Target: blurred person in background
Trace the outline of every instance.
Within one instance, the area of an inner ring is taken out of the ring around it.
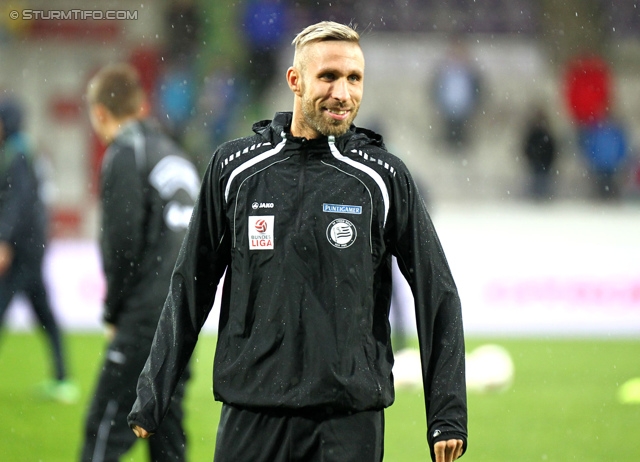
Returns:
[[[444,141],[455,151],[463,150],[469,145],[472,128],[473,118],[477,111],[480,103],[482,81],[480,71],[471,58],[468,47],[463,36],[456,34],[450,39],[444,59],[438,66],[432,85],[432,92],[443,127],[444,135]]]
[[[613,91],[613,81],[609,64],[598,54],[590,52],[583,52],[570,59],[567,63],[564,73],[564,97],[571,119],[579,129],[604,120],[607,116]]]
[[[352,124],[362,100],[365,65],[359,35],[353,28],[333,22],[322,22],[308,27],[296,36],[293,63],[285,77],[293,96],[293,112],[278,112],[273,119],[254,123],[252,135],[221,144],[211,159],[176,267],[149,357],[138,382],[138,397],[127,420],[138,437],[154,439],[172,399],[175,387],[196,346],[198,336],[212,308],[218,284],[225,273],[214,367],[214,396],[222,405],[214,458],[216,462],[285,462],[293,460],[337,462],[382,461],[384,449],[384,410],[394,402],[393,357],[389,314],[392,291],[392,258],[394,254],[414,296],[430,452],[434,462],[452,462],[466,450],[467,424],[464,340],[460,300],[448,263],[415,181],[401,160],[387,151],[380,135]]]
[[[614,92],[614,80],[609,63],[598,53],[588,50],[580,53],[568,60],[563,77],[565,102],[576,131],[577,145],[587,164],[593,178],[593,198],[598,199],[616,199],[619,195],[617,173],[622,166],[627,154],[627,141],[624,127],[610,114]]]
[[[548,116],[545,110],[541,107],[535,107],[527,123],[524,136],[523,149],[524,156],[527,162],[531,182],[529,192],[530,197],[535,200],[547,200],[551,198],[552,194],[552,168],[555,163],[557,156],[557,142],[553,133],[552,133]]]
[[[194,117],[198,90],[196,72],[197,64],[196,59],[199,48],[198,38],[201,30],[201,21],[196,4],[193,0],[171,0],[167,7],[165,18],[165,45],[162,51],[162,59],[155,94],[155,110],[158,122],[162,125],[163,130],[168,134],[184,149],[189,143],[188,133]]]
[[[246,65],[245,78],[249,90],[248,95],[249,100],[253,106],[253,112],[261,119],[266,94],[272,84],[277,73],[278,60],[283,44],[283,38],[288,34],[290,18],[287,3],[280,0],[247,0],[243,11],[242,24],[248,56],[248,61]]]
[[[160,313],[168,292],[170,278],[200,184],[199,173],[184,152],[148,118],[146,97],[135,69],[125,63],[104,67],[89,81],[87,93],[91,122],[96,133],[108,147],[102,164],[100,197],[102,218],[100,245],[107,288],[103,318],[107,326],[109,344],[90,407],[86,417],[81,461],[116,461],[132,447],[136,440],[127,424],[126,417],[135,400],[137,380],[148,355]],[[148,441],[151,461],[184,461],[186,448],[182,403],[189,372],[187,367],[178,382],[176,391],[167,409],[167,415],[155,439]]]
[[[615,200],[621,197],[620,175],[623,171],[629,156],[629,143],[626,129],[620,121],[613,117],[608,117],[584,128],[581,139],[581,146],[592,175],[594,198],[604,200]]]
[[[198,38],[201,30],[201,20],[197,5],[194,0],[171,0],[167,7],[165,19],[166,42],[165,51],[166,54],[165,59],[171,62],[182,62],[189,65],[195,65],[195,61],[199,46]]]
[[[207,127],[206,162],[207,164],[211,153],[211,147],[216,147],[223,142],[229,139],[233,129],[233,122],[239,112],[239,103],[241,98],[238,80],[238,73],[232,60],[222,58],[217,60],[210,68],[210,72],[206,75],[199,99],[199,110],[203,120],[203,125]]]
[[[45,204],[41,198],[41,182],[37,174],[36,159],[22,130],[23,112],[19,102],[10,98],[0,99],[0,327],[13,297],[20,293],[26,296],[34,313],[50,343],[54,368],[54,378],[41,384],[39,392],[46,398],[68,403],[74,403],[78,396],[78,388],[68,378],[61,330],[54,315],[43,278],[43,264],[48,238],[48,216]]]

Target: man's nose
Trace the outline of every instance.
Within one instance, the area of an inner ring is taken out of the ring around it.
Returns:
[[[334,84],[333,88],[332,97],[339,101],[343,102],[348,101],[350,97],[348,83],[346,79],[338,79]]]

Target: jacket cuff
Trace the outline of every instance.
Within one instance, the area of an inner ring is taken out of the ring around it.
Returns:
[[[107,309],[106,309],[103,314],[102,318],[104,323],[114,325],[116,325],[116,318],[115,314],[111,311]]]
[[[157,429],[155,423],[150,422],[143,418],[143,417],[139,412],[133,411],[127,416],[127,422],[130,428],[133,428],[134,424],[142,428],[151,434],[156,433]]]

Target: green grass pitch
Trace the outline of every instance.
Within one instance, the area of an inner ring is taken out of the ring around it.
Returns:
[[[497,343],[507,348],[513,357],[516,369],[514,385],[506,392],[489,395],[469,395],[470,431],[469,450],[462,460],[473,462],[581,461],[606,462],[640,460],[640,405],[620,404],[617,400],[618,387],[628,379],[640,376],[640,340],[552,339],[472,339],[466,339],[469,350],[483,343]],[[44,337],[33,333],[18,333],[4,331],[0,343],[0,460],[11,462],[66,462],[77,460],[84,412],[103,356],[104,340],[100,334],[71,333],[65,336],[72,372],[82,391],[80,402],[72,406],[40,401],[34,395],[34,387],[47,377],[50,368]],[[187,397],[187,427],[189,439],[189,461],[212,461],[219,407],[213,400],[211,392],[211,372],[214,343],[214,336],[203,335],[194,356],[194,375]],[[425,440],[425,423],[422,393],[418,390],[398,390],[396,402],[386,413],[385,462],[429,461]],[[146,462],[144,445],[138,444],[122,462]]]

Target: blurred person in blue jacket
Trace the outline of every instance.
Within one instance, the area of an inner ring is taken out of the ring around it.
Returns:
[[[40,325],[50,342],[54,369],[54,379],[41,384],[41,392],[45,398],[71,403],[77,399],[78,391],[74,383],[68,380],[63,348],[62,334],[51,307],[46,286],[43,279],[42,270],[47,241],[47,212],[46,207],[40,196],[40,183],[35,166],[35,159],[32,151],[22,130],[22,109],[16,100],[6,98],[0,102],[0,327],[8,308],[15,295],[21,293],[27,298]]]
[[[278,62],[279,54],[284,44],[283,40],[289,29],[289,13],[285,4],[278,0],[248,0],[242,18],[242,23],[245,42],[247,48],[248,60],[245,76],[249,92],[249,98],[257,107],[258,112],[262,111],[261,106],[264,102],[264,98],[271,85],[278,70]]]
[[[454,35],[450,40],[449,47],[445,55],[445,59],[440,63],[435,75],[432,90],[438,112],[442,122],[444,131],[444,140],[450,147],[457,151],[466,148],[470,142],[470,133],[472,129],[473,118],[477,111],[480,103],[482,80],[479,68],[471,57],[469,49],[462,36]]]
[[[621,123],[614,118],[611,117],[582,129],[581,137],[582,149],[594,178],[595,196],[600,199],[617,199],[620,195],[620,189],[618,175],[623,168],[628,156],[628,138],[625,129]]]

